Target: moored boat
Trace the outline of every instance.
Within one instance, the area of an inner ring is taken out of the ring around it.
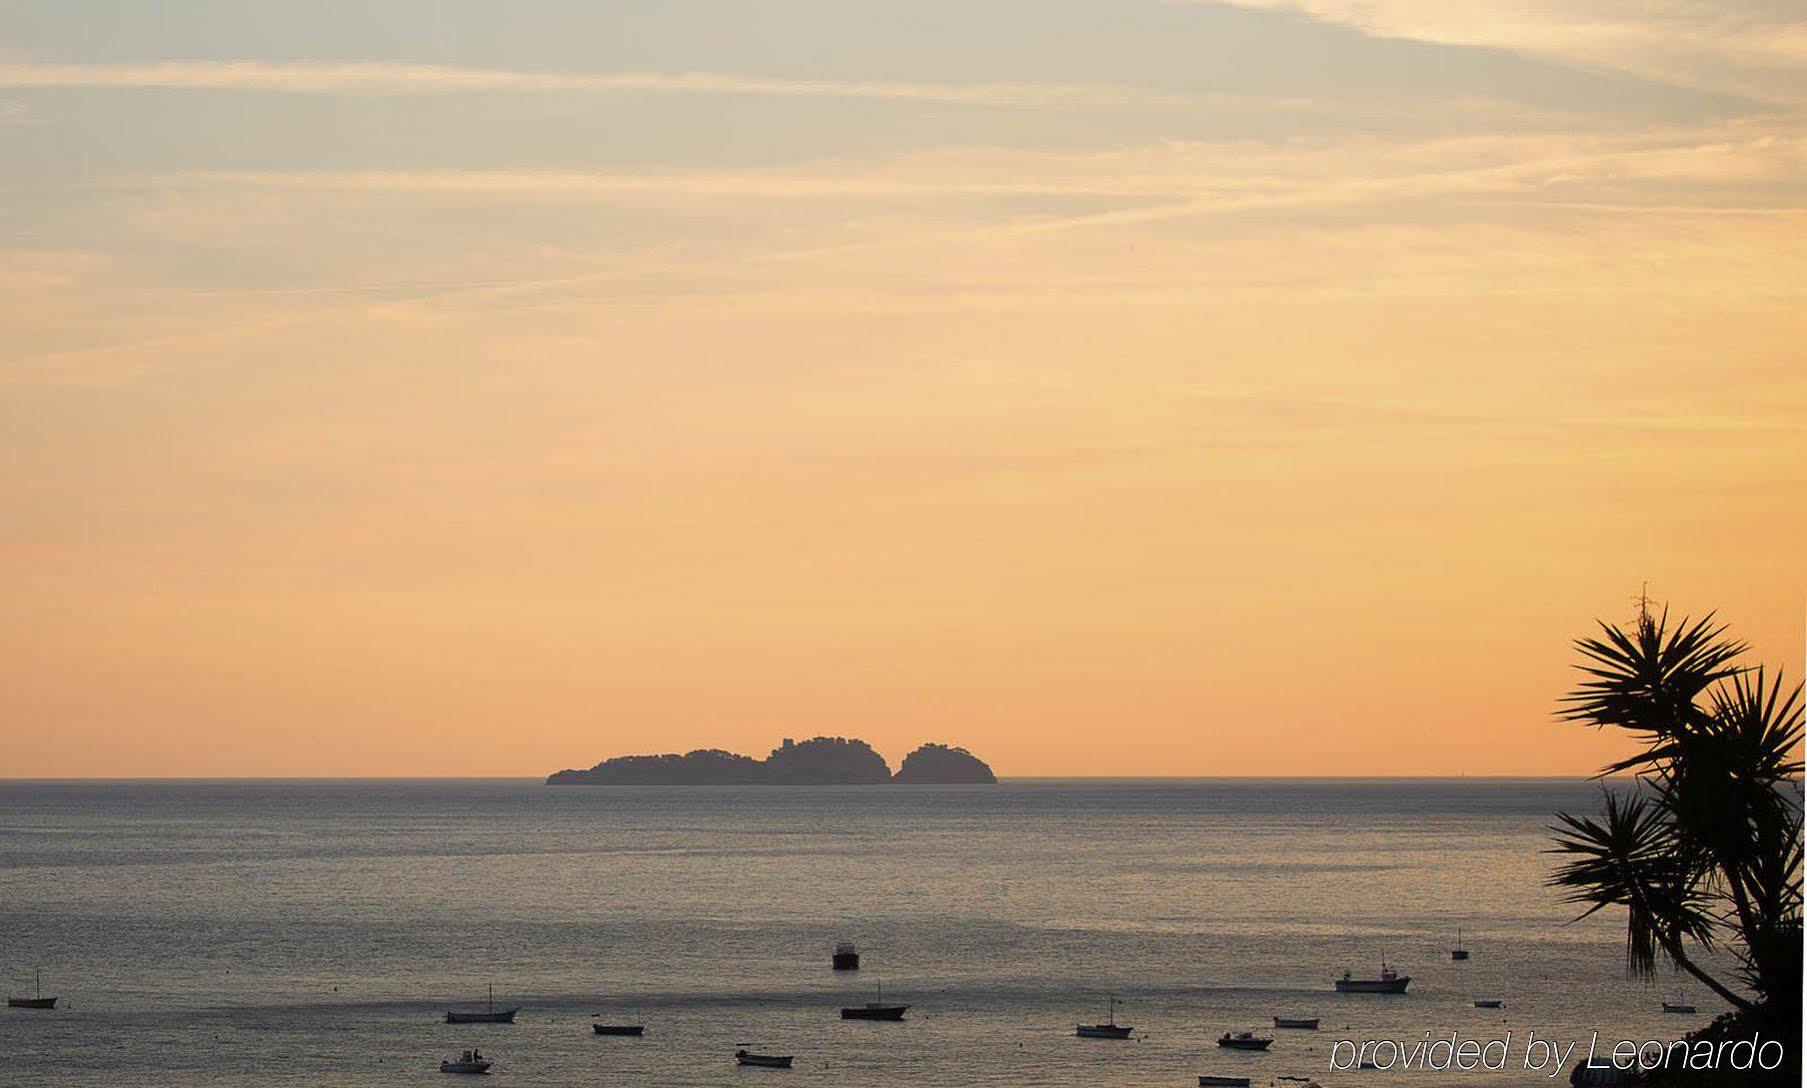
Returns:
[[[860,955],[855,944],[848,942],[842,942],[836,946],[832,959],[832,968],[837,971],[850,970],[860,970]]]
[[[34,997],[8,997],[7,1006],[12,1008],[31,1009],[54,1009],[59,1000],[57,996],[46,997],[42,994],[41,971],[34,971]]]
[[[1270,1037],[1263,1037],[1247,1031],[1226,1032],[1218,1038],[1217,1045],[1222,1048],[1246,1050],[1266,1050],[1275,1041]]]
[[[440,1069],[441,1073],[458,1074],[487,1074],[493,1063],[482,1056],[480,1049],[464,1050],[458,1058],[440,1061]]]
[[[595,1034],[599,1035],[620,1036],[642,1036],[645,1030],[644,1025],[630,1025],[595,1023],[592,1026]]]
[[[1697,1007],[1683,1001],[1670,1002],[1664,1001],[1662,1007],[1664,1013],[1691,1014],[1697,1013]]]
[[[1198,1082],[1201,1088],[1250,1088],[1251,1081],[1249,1077],[1210,1075],[1199,1075]]]
[[[1502,1001],[1498,999],[1478,999],[1473,1002],[1473,1006],[1478,1009],[1497,1009],[1502,1007]]]
[[[791,1068],[794,1056],[788,1055],[770,1055],[754,1053],[743,1048],[736,1051],[735,1056],[738,1065],[747,1066],[773,1068]]]
[[[900,1021],[904,1018],[904,1013],[910,1006],[906,1004],[887,1003],[883,1002],[882,983],[880,983],[877,992],[877,1000],[859,1006],[843,1007],[839,1011],[842,1019],[857,1020]]]
[[[1274,1028],[1281,1029],[1316,1030],[1319,1026],[1321,1018],[1293,1018],[1273,1016]]]
[[[1335,981],[1335,991],[1342,993],[1359,993],[1404,994],[1411,980],[1410,976],[1402,976],[1387,966],[1383,957],[1379,979],[1358,979],[1353,977],[1351,972],[1346,970],[1341,978]]]
[[[1131,1036],[1132,1029],[1130,1026],[1117,1024],[1115,1020],[1115,1009],[1120,1002],[1112,994],[1109,998],[1109,1008],[1106,1022],[1088,1025],[1082,1024],[1076,1026],[1076,1036],[1084,1038],[1127,1039]]]
[[[1462,942],[1462,935],[1460,927],[1458,927],[1456,947],[1450,950],[1450,957],[1452,961],[1465,961],[1469,959],[1470,953],[1465,947]]]
[[[496,1009],[494,1005],[493,996],[493,983],[489,988],[485,1010],[448,1010],[445,1014],[445,1022],[451,1024],[503,1023],[512,1024],[519,1008]]]

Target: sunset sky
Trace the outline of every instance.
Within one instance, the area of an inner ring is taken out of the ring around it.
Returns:
[[[1591,772],[1619,743],[1551,720],[1576,637],[1597,617],[1627,620],[1641,583],[1683,611],[1720,610],[1769,662],[1800,671],[1807,586],[1807,21],[1797,0],[1502,0],[698,2],[2,3],[0,55],[0,776],[532,775],[624,753],[716,746],[762,754],[785,736],[860,735],[893,761],[925,739],[966,744],[1004,774],[1571,774]]]

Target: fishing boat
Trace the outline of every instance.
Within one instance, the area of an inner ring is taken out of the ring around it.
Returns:
[[[458,1058],[440,1061],[440,1072],[450,1074],[487,1074],[493,1063],[483,1057],[479,1049],[464,1050]]]
[[[1217,1045],[1222,1048],[1256,1051],[1268,1049],[1274,1041],[1272,1037],[1263,1037],[1247,1031],[1226,1032],[1218,1038]]]
[[[448,1010],[445,1014],[445,1022],[451,1024],[502,1023],[512,1024],[520,1008],[497,1009],[493,1004],[493,982],[489,987],[488,996],[485,1009],[481,1011],[473,1010]]]
[[[609,1036],[642,1036],[645,1030],[644,1025],[632,1025],[593,1023],[592,1027],[595,1034]]]
[[[848,942],[842,942],[836,946],[832,959],[832,966],[835,971],[852,970],[860,970],[860,955],[855,944]]]
[[[841,1019],[856,1020],[901,1021],[904,1017],[904,1013],[911,1006],[907,1004],[883,1003],[882,982],[877,987],[877,1000],[859,1006],[840,1008]]]
[[[1250,1088],[1251,1079],[1247,1077],[1212,1075],[1199,1075],[1198,1082],[1201,1088]]]
[[[734,1052],[738,1065],[745,1066],[776,1068],[791,1068],[794,1057],[789,1055],[779,1056],[754,1053],[743,1048]]]
[[[1076,1036],[1084,1038],[1128,1039],[1133,1029],[1129,1026],[1117,1024],[1115,1020],[1115,1009],[1120,1002],[1113,994],[1109,998],[1109,1008],[1106,1022],[1089,1025],[1076,1025]]]
[[[41,975],[41,970],[34,972],[34,997],[8,997],[7,1002],[8,1007],[27,1009],[54,1009],[58,1001],[56,996],[46,997],[42,994]]]
[[[1470,955],[1469,951],[1463,946],[1461,930],[1459,926],[1456,947],[1450,950],[1450,957],[1452,961],[1465,961],[1469,959]]]
[[[1402,976],[1387,966],[1383,957],[1379,979],[1356,979],[1347,969],[1341,978],[1335,981],[1335,990],[1340,993],[1360,993],[1403,994],[1412,979],[1408,976]]]
[[[1473,1001],[1473,1006],[1478,1009],[1498,1009],[1502,1007],[1502,1001],[1498,999],[1480,999]]]

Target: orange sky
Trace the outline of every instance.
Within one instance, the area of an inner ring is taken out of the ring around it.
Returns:
[[[621,753],[720,746],[761,755],[783,736],[858,735],[895,761],[925,739],[966,744],[1003,774],[1581,774],[1620,752],[1619,741],[1551,721],[1576,637],[1598,616],[1627,619],[1640,582],[1684,611],[1720,610],[1769,662],[1799,670],[1807,605],[1807,62],[1752,9],[1744,37],[1674,23],[1575,36],[1507,3],[1473,4],[1427,26],[1326,3],[1155,5],[1103,33],[1061,24],[1030,40],[969,25],[970,54],[898,34],[856,39],[819,11],[795,17],[823,50],[761,51],[690,10],[663,52],[653,6],[637,54],[573,59],[564,38],[617,42],[604,12],[555,5],[566,23],[441,27],[422,45],[401,24],[265,27],[119,26],[114,47],[65,12],[33,13],[1,50],[0,297],[0,776],[535,775]],[[1161,65],[1189,19],[1221,65]],[[978,19],[931,3],[910,18]]]

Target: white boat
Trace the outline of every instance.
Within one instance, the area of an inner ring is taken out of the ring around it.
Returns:
[[[1109,998],[1109,1008],[1106,1022],[1088,1025],[1082,1024],[1076,1026],[1076,1035],[1083,1038],[1128,1039],[1131,1035],[1132,1030],[1131,1026],[1117,1024],[1115,1020],[1115,1009],[1120,1002],[1112,994]]]
[[[483,1057],[479,1049],[464,1050],[458,1058],[440,1062],[440,1072],[450,1074],[487,1074],[493,1063]]]

